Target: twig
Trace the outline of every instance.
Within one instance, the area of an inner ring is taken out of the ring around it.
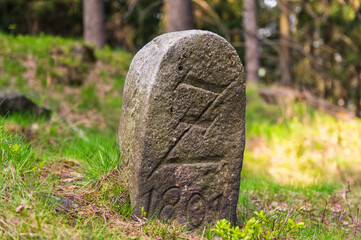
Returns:
[[[315,235],[313,239],[315,239],[316,240],[322,232],[320,231],[316,237]]]
[[[41,235],[40,234],[32,233],[21,233],[18,235],[23,236],[29,236],[31,238],[40,237]]]
[[[338,218],[339,224],[340,224],[346,212],[344,209],[342,209],[339,219]]]
[[[280,227],[280,231],[278,232],[277,239],[279,239],[279,236],[282,231],[281,230],[282,230],[284,226],[287,222],[290,216],[290,215],[293,211],[294,210],[292,206],[290,206],[288,211],[287,214],[287,215],[281,227]]]
[[[206,229],[206,225],[203,229],[201,239],[203,239],[205,234]]]
[[[354,239],[356,239],[358,226],[359,224],[359,208],[357,208],[356,215],[355,224],[354,235]]]
[[[274,218],[272,225],[272,233],[274,231],[275,227],[276,218],[275,220]]]
[[[88,137],[84,134],[84,131],[77,127],[69,120],[65,117],[62,117],[65,121],[70,127],[71,129],[79,134],[80,138],[82,138],[84,141],[89,142],[89,141]]]
[[[348,184],[347,187],[345,191],[345,196],[344,194],[346,202],[348,202],[347,196],[348,198],[348,193],[351,193],[350,184],[348,180]]]
[[[345,198],[346,204],[348,207],[349,211],[349,215],[351,219],[352,222],[350,223],[353,224],[354,222],[354,218],[353,218],[351,209],[350,202],[348,199],[348,193],[351,193],[350,183],[348,181],[347,189],[346,187],[345,194]]]
[[[130,0],[129,3],[128,9],[127,10],[125,14],[124,15],[124,19],[127,20],[132,14],[136,5],[138,2],[138,0]]]
[[[326,201],[323,211],[321,218],[321,222],[323,225],[324,222],[325,214],[328,203],[327,198]]]
[[[17,232],[15,230],[10,227],[12,226],[10,226],[1,219],[0,218],[0,223],[1,223],[6,227],[12,232]]]

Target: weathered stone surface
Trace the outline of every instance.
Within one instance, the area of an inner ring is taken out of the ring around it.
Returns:
[[[230,218],[232,222],[236,222],[236,209],[239,193],[240,179],[245,141],[244,130],[245,104],[245,84],[244,71],[238,55],[229,43],[220,36],[206,31],[192,30],[165,34],[156,38],[139,51],[132,61],[125,85],[119,132],[120,146],[123,158],[120,166],[129,189],[132,203],[136,208],[135,213],[140,214],[142,208],[149,214],[157,213],[159,218],[177,220],[181,223],[189,223],[190,227],[194,228],[221,218]]]
[[[47,118],[49,118],[51,114],[50,110],[44,107],[36,105],[36,104],[22,94],[18,92],[14,91],[2,91],[4,92],[0,92],[0,115],[3,115],[15,113],[30,113],[35,115],[36,116],[43,116]]]

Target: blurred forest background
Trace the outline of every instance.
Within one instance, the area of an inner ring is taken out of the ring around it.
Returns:
[[[194,236],[183,226],[158,220],[152,217],[139,219],[133,216],[128,192],[117,166],[121,158],[116,133],[119,126],[123,87],[130,63],[135,53],[155,37],[167,32],[190,29],[203,29],[217,33],[227,39],[237,51],[245,67],[247,76],[246,144],[238,208],[239,225],[245,232],[251,223],[260,240],[275,233],[271,239],[361,239],[359,205],[361,201],[361,71],[361,0],[0,0],[0,107],[6,106],[6,91],[17,91],[14,98],[31,98],[31,104],[9,114],[7,109],[0,111],[0,239],[40,238],[45,239],[211,239],[216,235],[211,225]],[[44,106],[33,112],[28,107]],[[293,224],[293,219],[302,225]],[[47,115],[39,116],[44,110]]]
[[[170,1],[154,0],[67,0],[0,0],[0,30],[12,34],[26,34],[37,35],[43,33],[76,38],[84,36],[88,41],[96,43],[100,48],[107,44],[113,48],[122,48],[135,52],[156,36],[169,31],[195,28],[213,31],[226,38],[238,51],[247,69],[248,81],[269,84],[275,83],[286,86],[292,86],[300,90],[307,89],[317,96],[327,100],[331,103],[352,110],[357,116],[361,117],[361,67],[360,63],[361,53],[361,9],[359,0],[298,0],[294,1],[280,0],[261,0],[257,1],[247,0],[176,0]]]

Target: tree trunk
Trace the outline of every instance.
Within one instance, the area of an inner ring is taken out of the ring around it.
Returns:
[[[94,44],[99,48],[103,48],[105,44],[105,40],[104,17],[104,5],[103,0],[83,0],[83,21],[84,27],[83,25],[84,38],[87,43]]]
[[[281,84],[285,86],[292,86],[292,83],[290,67],[290,57],[289,48],[290,32],[289,11],[289,3],[288,5],[289,0],[280,0],[281,13],[280,16],[280,40],[281,54],[280,58],[281,76]]]
[[[361,67],[359,64],[356,68],[357,80],[357,86],[358,88],[356,92],[355,104],[356,106],[356,116],[360,118],[361,118]]]
[[[245,44],[245,62],[247,78],[248,81],[255,83],[259,82],[258,69],[259,71],[259,50],[257,34],[258,30],[257,21],[257,0],[244,0],[244,18]]]
[[[192,29],[194,23],[193,14],[192,1],[190,0],[165,0],[166,16],[166,31],[169,32],[187,30]]]

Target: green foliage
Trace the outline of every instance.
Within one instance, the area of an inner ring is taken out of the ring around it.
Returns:
[[[295,4],[294,7],[299,9],[300,11],[294,15],[297,19],[297,26],[294,32],[295,41],[302,47],[304,54],[300,55],[295,61],[294,70],[295,81],[297,85],[311,89],[316,94],[334,103],[351,109],[360,108],[360,104],[358,92],[359,86],[358,80],[360,73],[359,58],[360,60],[360,37],[359,33],[360,23],[360,4],[359,0],[342,1],[333,0],[331,1],[309,1],[301,5]]]
[[[65,36],[78,37],[82,36],[83,30],[82,28],[83,22],[82,0],[0,0],[0,31],[16,34],[30,34],[37,35],[43,33]],[[109,43],[118,46],[120,44],[130,49],[135,50],[142,46],[153,38],[159,33],[158,29],[160,18],[155,16],[161,12],[162,2],[156,2],[149,0],[138,1],[136,7],[133,6],[133,2],[127,1],[104,1],[105,9],[105,17]]]
[[[254,218],[251,218],[246,224],[246,225],[241,231],[238,226],[234,227],[231,226],[230,222],[229,222],[225,219],[218,221],[216,225],[216,229],[212,229],[212,231],[216,232],[218,236],[225,240],[252,239],[259,239],[259,237],[263,230],[261,226],[259,221]]]
[[[82,0],[77,0],[0,0],[0,31],[15,34],[31,34],[35,35],[43,33],[65,36],[78,37],[82,36]],[[129,1],[104,1],[107,38],[109,44],[117,47],[120,45],[130,50],[135,51],[143,46],[152,39],[165,31],[164,26],[164,7],[162,1],[143,0],[135,2]],[[197,28],[210,30],[231,38],[238,42],[241,38],[240,34],[234,32],[241,26],[243,12],[242,7],[243,1],[235,0],[220,1],[216,0],[207,1],[203,0],[197,0],[193,2],[194,11],[198,17],[195,20]]]
[[[25,172],[29,172],[41,169],[42,162],[39,166],[34,166],[37,159],[35,151],[32,149],[30,144],[26,143],[23,139],[18,136],[9,135],[5,133],[3,124],[3,120],[1,120],[0,125],[0,170],[4,179],[5,176],[15,178],[19,177]]]
[[[294,232],[300,229],[304,228],[304,223],[296,223],[290,218],[285,219],[281,219],[273,218],[268,215],[263,213],[263,210],[259,213],[255,211],[254,214],[257,216],[250,218],[241,230],[238,226],[234,227],[225,219],[218,221],[215,229],[212,229],[212,231],[216,232],[218,236],[225,240],[248,240],[265,239],[269,240],[273,239],[280,238],[287,236],[290,232]]]
[[[0,29],[3,31],[10,31],[13,33],[27,33],[38,34],[42,32],[57,34],[58,35],[69,36],[81,33],[82,21],[82,11],[81,0],[14,0],[0,0],[0,12],[1,16],[0,21]]]

